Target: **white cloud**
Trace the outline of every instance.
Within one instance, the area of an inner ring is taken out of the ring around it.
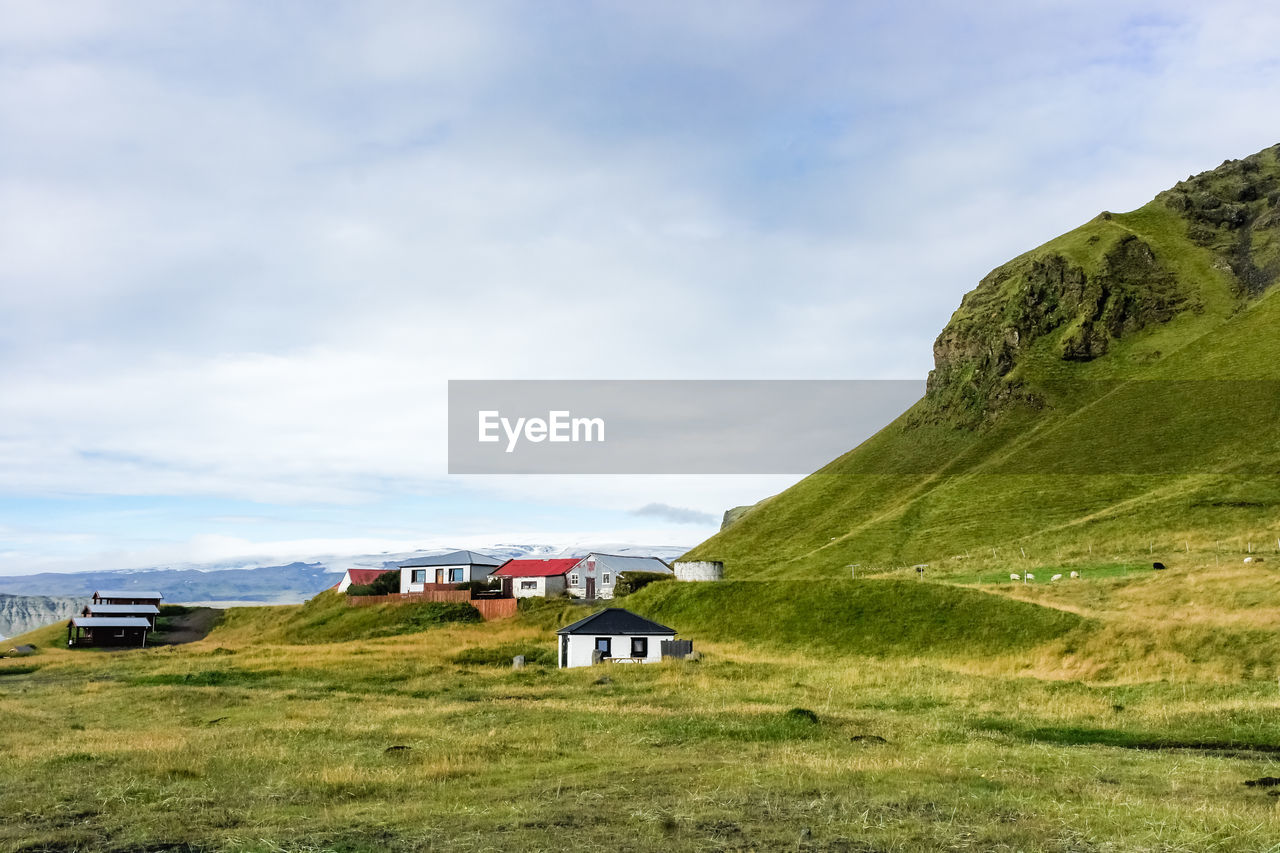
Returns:
[[[1145,3],[1018,4],[890,10],[836,3],[597,5],[575,8],[386,3],[297,8],[84,2],[4,5],[6,62],[0,69],[0,479],[7,495],[152,494],[248,499],[281,505],[375,501],[389,494],[466,494],[561,512],[568,531],[586,508],[673,504],[710,516],[783,488],[788,480],[527,478],[444,480],[443,387],[448,378],[919,378],[930,366],[930,343],[967,289],[995,265],[1107,209],[1133,208],[1181,177],[1273,143],[1279,14],[1252,6]]]

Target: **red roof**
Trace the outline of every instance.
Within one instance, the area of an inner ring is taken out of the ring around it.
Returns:
[[[387,571],[396,571],[393,569],[359,569],[353,568],[347,570],[346,574],[349,578],[352,584],[361,585],[366,585],[371,583]]]
[[[582,558],[558,558],[556,559],[511,559],[494,572],[492,576],[513,577],[546,577],[563,575],[580,562]]]

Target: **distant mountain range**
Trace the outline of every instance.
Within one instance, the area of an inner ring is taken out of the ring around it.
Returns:
[[[90,596],[97,588],[160,590],[168,603],[218,602],[256,604],[295,604],[335,584],[347,568],[391,568],[410,558],[449,551],[454,549],[432,549],[397,553],[317,556],[284,564],[229,568],[224,564],[192,564],[177,568],[156,567],[143,569],[0,576],[0,593],[31,596]],[[585,553],[589,551],[659,557],[672,560],[688,549],[680,546],[641,546],[615,543],[575,545],[526,544],[503,544],[471,549],[501,558]],[[0,622],[0,635],[7,632]]]

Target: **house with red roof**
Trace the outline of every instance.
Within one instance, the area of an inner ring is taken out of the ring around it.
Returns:
[[[503,594],[514,598],[549,597],[563,593],[567,588],[566,575],[582,561],[580,557],[564,558],[526,558],[509,560],[492,573],[491,577],[502,579]]]
[[[368,585],[389,569],[368,569],[350,568],[345,572],[343,577],[335,587],[336,591],[344,594],[350,585]]]

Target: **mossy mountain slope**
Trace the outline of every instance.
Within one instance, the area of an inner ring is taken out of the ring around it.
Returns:
[[[1028,551],[1065,562],[1091,555],[1149,555],[1176,546],[1189,553],[1275,539],[1280,503],[1276,379],[1280,379],[1280,300],[1273,286],[1280,273],[1280,145],[1185,180],[1130,214],[1103,213],[1087,224],[997,268],[967,295],[934,346],[935,364],[924,398],[878,435],[783,493],[761,503],[689,554],[690,558],[724,560],[730,578],[847,575],[849,565],[882,568],[968,556],[975,562]]]

